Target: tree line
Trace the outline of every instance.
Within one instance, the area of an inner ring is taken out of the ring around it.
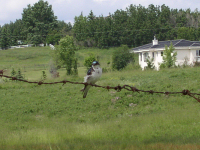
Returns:
[[[127,45],[131,47],[135,47],[151,42],[155,34],[159,40],[187,39],[186,40],[200,40],[200,13],[197,9],[193,11],[189,9],[185,10],[181,9],[171,9],[167,6],[164,5],[160,6],[155,6],[152,4],[147,7],[141,6],[131,5],[124,10],[117,10],[112,14],[106,17],[102,16],[96,17],[91,10],[90,14],[87,16],[83,16],[83,14],[75,18],[75,22],[73,28],[73,34],[79,43],[85,46],[96,46],[102,48],[110,47],[114,46]]]
[[[23,9],[22,18],[23,19],[18,19],[14,22],[11,22],[8,24],[3,25],[2,28],[0,25],[0,48],[5,49],[12,45],[18,45],[17,41],[19,40],[23,41],[23,44],[33,44],[35,45],[43,43],[46,44],[46,43],[50,44],[58,44],[58,41],[62,38],[66,36],[71,34],[70,32],[72,28],[71,22],[67,23],[63,22],[65,21],[59,21],[56,16],[55,16],[51,5],[49,5],[47,1],[40,0],[32,6],[30,5]]]
[[[130,47],[136,47],[151,42],[154,35],[160,40],[186,39],[187,40],[200,40],[200,12],[196,8],[193,12],[189,9],[171,9],[165,5],[159,6],[149,5],[147,8],[141,5],[130,5],[124,10],[116,10],[112,15],[111,13],[107,16],[96,16],[91,9],[90,13],[85,17],[82,12],[79,16],[75,16],[73,25],[70,23],[66,23],[63,21],[59,21],[52,10],[52,6],[42,0],[40,0],[32,6],[30,5],[23,9],[22,19],[18,19],[14,22],[0,26],[0,47],[4,49],[12,45],[17,45],[17,41],[21,39],[24,43],[35,44],[45,43],[58,44],[59,40],[67,35],[73,35],[75,44],[79,46],[106,48],[115,46],[126,45]]]

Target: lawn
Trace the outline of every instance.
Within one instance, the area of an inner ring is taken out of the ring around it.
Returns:
[[[1,78],[0,85],[0,149],[13,150],[34,149],[39,150],[88,149],[97,149],[102,150],[109,149],[153,149],[200,149],[200,108],[200,103],[191,97],[180,94],[169,95],[159,94],[153,94],[132,92],[125,90],[118,92],[114,90],[108,90],[101,88],[91,88],[86,99],[83,99],[81,90],[83,85],[66,84],[42,85],[32,84],[16,81],[11,81],[5,78]],[[103,73],[102,78],[96,84],[106,86],[128,85],[137,87],[138,89],[159,91],[180,92],[186,88],[192,92],[200,93],[200,88],[198,84],[200,80],[199,76],[200,68],[196,67],[175,68],[156,71],[149,70],[143,71],[139,70],[137,64],[131,64],[121,71],[112,71],[108,62],[112,62],[112,54],[115,49],[85,49],[77,51],[75,55],[79,58],[78,76],[66,76],[66,70],[62,68],[58,70],[61,76],[55,79],[50,77],[49,68],[49,63],[51,60],[51,51],[49,47],[42,48],[35,47],[29,48],[0,51],[0,69],[7,69],[5,74],[10,75],[12,68],[17,70],[20,68],[26,79],[33,81],[40,81],[42,76],[42,71],[46,71],[47,77],[46,82],[60,81],[66,79],[72,81],[82,82],[86,71],[85,67],[83,66],[84,60],[91,52],[98,56],[102,68],[106,68],[108,72]]]

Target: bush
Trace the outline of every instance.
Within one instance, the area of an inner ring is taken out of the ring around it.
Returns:
[[[77,68],[77,59],[75,57],[75,52],[77,49],[77,48],[74,44],[74,40],[72,36],[68,36],[67,34],[67,36],[63,38],[59,41],[59,45],[53,53],[52,55],[56,65],[57,65],[57,68],[61,66],[61,65],[65,66],[65,67],[67,71],[67,75],[71,75],[75,72],[75,74],[78,74],[78,72],[76,68]],[[74,68],[75,70],[75,71],[73,70],[71,69]]]
[[[90,54],[88,58],[86,58],[84,62],[84,66],[87,67],[88,70],[91,66],[92,62],[96,60],[95,56],[93,55],[95,54]]]
[[[42,71],[42,75],[41,79],[44,80],[46,80],[47,76],[45,71]]]
[[[154,62],[153,64],[154,59],[149,57],[149,55],[147,59],[146,58],[147,64],[147,65],[145,69],[155,69]]]
[[[119,49],[114,52],[112,58],[112,67],[115,71],[116,68],[116,70],[120,70],[126,67],[131,61],[134,62],[134,53],[130,53],[129,50],[128,46],[124,45],[122,45]]]
[[[18,79],[24,79],[24,78],[21,72],[20,67],[17,72],[13,69],[15,68],[12,68],[11,75],[12,77],[16,77]]]
[[[176,50],[174,48],[172,42],[169,47],[169,49],[166,44],[165,49],[163,55],[163,62],[160,66],[160,68],[168,68],[175,67],[176,58],[177,54],[178,53],[173,51]]]

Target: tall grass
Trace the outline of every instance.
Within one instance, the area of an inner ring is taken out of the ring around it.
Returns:
[[[200,136],[200,115],[199,110],[200,104],[193,98],[179,94],[173,95],[150,94],[125,91],[117,92],[113,90],[108,91],[101,88],[91,88],[86,99],[83,99],[81,91],[83,85],[77,85],[67,84],[63,86],[61,84],[53,85],[40,85],[31,84],[15,81],[10,81],[3,78],[0,81],[0,90],[1,94],[0,99],[0,149],[85,149],[181,149],[199,149]],[[199,76],[200,68],[182,68],[168,69],[157,71],[148,70],[144,71],[137,69],[136,65],[130,65],[122,71],[110,71],[103,74],[100,80],[96,84],[114,86],[128,84],[144,90],[165,91],[181,91],[188,88],[191,92],[199,92]],[[49,55],[50,50],[46,48],[42,49],[32,48],[26,50],[30,54],[35,53],[35,58],[31,57],[25,60],[20,60],[18,56],[25,55],[26,49],[0,51],[0,68],[4,67],[7,68],[11,65],[18,67],[17,63],[25,64],[28,68],[26,72],[23,72],[29,80],[34,80],[39,81],[41,77],[43,68],[36,66],[36,68],[28,67],[34,64],[47,64],[51,59]],[[114,49],[108,50],[88,49],[90,50],[79,50],[76,55],[80,58],[80,64],[89,53],[92,52],[99,55],[102,67],[109,67],[106,62],[111,61],[111,54]],[[59,70],[61,77],[57,79],[52,78],[47,73],[47,82],[66,79],[73,81],[82,81],[86,71],[84,67],[80,65],[79,69],[79,76],[75,77],[65,75],[65,69]],[[7,64],[5,55],[9,55],[8,59],[14,61]],[[12,59],[10,54],[14,51],[15,53]],[[39,59],[46,58],[42,60]]]

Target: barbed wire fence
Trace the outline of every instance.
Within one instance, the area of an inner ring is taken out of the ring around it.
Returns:
[[[102,86],[95,84],[90,84],[83,82],[76,82],[65,80],[54,82],[44,82],[43,80],[36,82],[38,81],[30,81],[22,79],[17,79],[19,78],[5,75],[3,75],[4,70],[0,70],[0,75],[1,79],[3,77],[8,78],[14,81],[19,81],[28,83],[32,84],[36,84],[40,85],[45,84],[58,84],[60,83],[64,85],[67,83],[74,84],[86,85],[90,85],[94,87],[96,87],[103,88],[108,90],[112,89],[117,91],[118,92],[119,92],[124,89],[125,90],[140,93],[140,92],[145,93],[154,94],[163,94],[168,95],[177,94],[181,94],[186,96],[187,95],[195,99],[200,103],[200,94],[198,93],[193,93],[186,89],[183,90],[179,92],[173,92],[165,91],[165,92],[150,90],[142,90],[135,87],[129,85],[125,85],[121,86],[120,85],[114,86]]]

